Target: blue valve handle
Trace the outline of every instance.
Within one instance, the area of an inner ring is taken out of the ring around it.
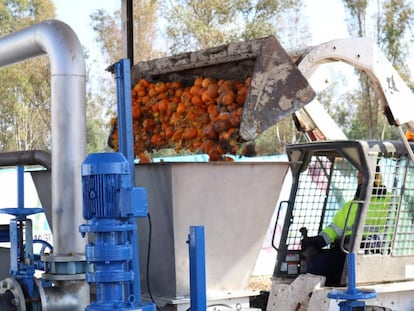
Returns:
[[[16,216],[27,216],[35,214],[44,212],[44,209],[42,208],[4,208],[0,209],[0,214],[7,214]]]
[[[47,248],[50,252],[51,254],[53,251],[53,247],[51,244],[44,240],[38,239],[34,239],[33,241],[33,245],[37,244],[41,244],[42,246],[38,254],[33,254],[34,263],[35,269],[40,270],[44,270],[44,263],[41,259],[41,258],[45,253],[45,252]]]

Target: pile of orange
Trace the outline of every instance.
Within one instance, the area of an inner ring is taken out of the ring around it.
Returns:
[[[217,80],[207,77],[197,77],[192,85],[183,87],[179,81],[169,82],[150,82],[145,79],[141,79],[132,90],[132,110],[134,137],[134,145],[135,155],[143,162],[148,161],[146,154],[154,150],[173,148],[178,152],[185,151],[208,154],[210,162],[222,159],[224,154],[238,154],[242,142],[239,133],[242,111],[251,79],[247,78],[244,82],[233,80]],[[113,130],[110,137],[110,144],[116,151],[118,140],[116,126],[116,118],[112,119]]]

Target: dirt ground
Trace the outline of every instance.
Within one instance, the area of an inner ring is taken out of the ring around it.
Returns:
[[[260,275],[262,276],[251,276],[249,282],[249,289],[250,289],[258,291],[264,290],[262,291],[270,291],[271,287],[271,276],[266,276]]]

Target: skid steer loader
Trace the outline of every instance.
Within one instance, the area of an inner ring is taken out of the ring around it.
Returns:
[[[348,231],[349,237],[347,243],[344,234],[336,245],[329,245],[318,252],[327,252],[332,247],[341,247],[343,252],[353,254],[355,261],[356,284],[359,290],[375,291],[377,297],[366,300],[366,310],[414,310],[414,211],[414,178],[413,146],[407,139],[402,126],[412,132],[413,113],[409,105],[413,100],[413,94],[372,41],[360,38],[330,41],[298,55],[297,63],[299,68],[309,80],[320,64],[339,61],[347,63],[365,72],[376,90],[377,98],[389,123],[396,127],[401,137],[401,141],[374,141],[348,140],[333,120],[328,117],[316,99],[294,114],[298,128],[306,134],[309,143],[289,145],[286,150],[291,163],[292,185],[289,200],[281,203],[278,209],[272,244],[277,251],[277,258],[267,307],[268,311],[285,310],[339,310],[340,299],[332,299],[332,293],[341,290],[345,291],[350,282],[348,265],[344,262],[339,280],[336,284],[328,284],[325,276],[307,273],[312,256],[303,250],[301,242],[305,235],[316,236],[333,221],[335,213],[349,200],[356,215],[353,223],[346,223],[344,232]],[[385,190],[387,204],[376,205],[375,193],[380,183]],[[362,185],[357,192],[359,172],[362,176]]]

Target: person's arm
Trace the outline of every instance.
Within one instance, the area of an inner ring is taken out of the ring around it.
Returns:
[[[334,216],[332,223],[325,228],[316,236],[306,238],[302,240],[302,250],[312,246],[318,248],[322,248],[334,242],[338,237],[342,236],[348,211],[348,210],[352,202],[348,202],[339,210],[338,210]]]
[[[333,242],[344,234],[345,223],[348,213],[350,207],[354,201],[349,201],[339,210],[335,213],[332,223],[322,230],[320,234],[324,239],[327,245]],[[355,211],[351,211],[350,219],[348,221],[351,226],[354,222],[355,215]]]

